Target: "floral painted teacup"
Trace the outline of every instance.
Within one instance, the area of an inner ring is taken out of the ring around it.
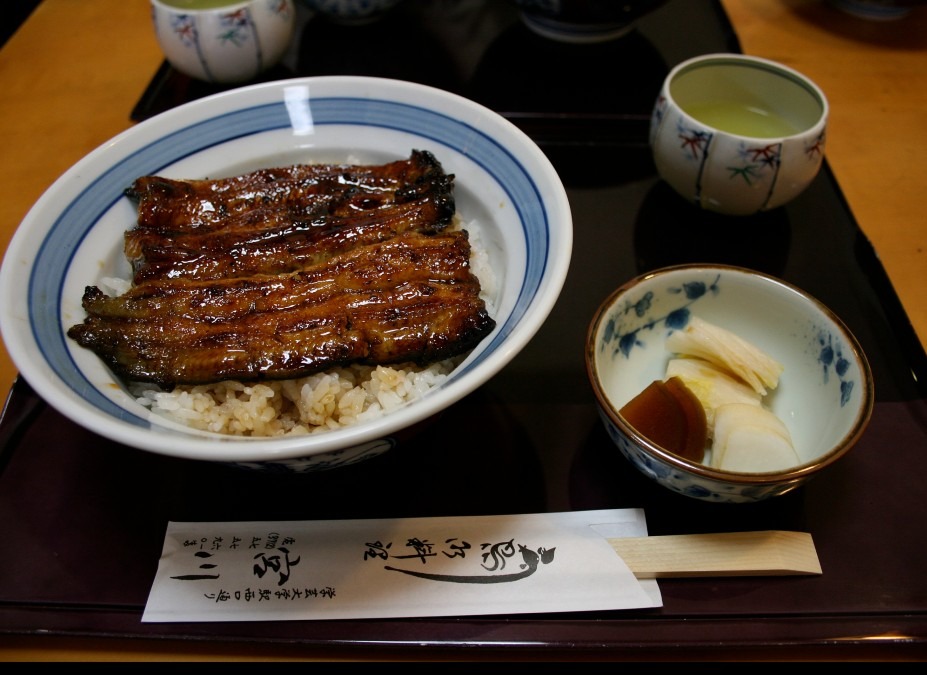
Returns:
[[[168,62],[177,70],[193,78],[214,83],[240,83],[252,80],[281,61],[293,36],[295,21],[295,8],[292,0],[151,0],[152,18],[158,42]]]
[[[730,215],[747,215],[784,205],[805,190],[818,173],[822,164],[829,107],[823,92],[805,76],[788,67],[769,60],[738,54],[719,53],[699,56],[680,63],[667,75],[652,112],[650,143],[658,174],[683,197],[704,209]]]

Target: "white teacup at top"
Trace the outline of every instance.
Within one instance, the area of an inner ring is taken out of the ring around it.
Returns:
[[[158,42],[168,62],[177,70],[193,78],[214,83],[237,83],[249,81],[279,63],[291,41],[295,23],[295,8],[292,0],[151,0],[152,18]]]
[[[704,209],[730,215],[746,215],[779,207],[803,192],[819,172],[823,158],[829,103],[819,87],[802,74],[782,64],[752,56],[722,53],[698,56],[676,65],[667,76],[653,109],[649,138],[658,174],[682,196]]]

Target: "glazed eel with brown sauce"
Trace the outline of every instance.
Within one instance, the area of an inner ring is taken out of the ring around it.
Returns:
[[[467,231],[450,228],[455,216],[453,181],[429,151],[414,151],[408,159],[375,166],[319,164],[262,170],[227,179],[183,181],[154,177],[138,178],[126,192],[139,203],[139,223],[125,234],[125,249],[133,268],[134,287],[115,298],[90,285],[82,298],[87,318],[67,331],[70,337],[96,353],[116,374],[130,380],[154,382],[166,388],[179,384],[203,384],[221,381],[295,378],[354,362],[368,364],[429,363],[468,352],[496,327],[480,296],[481,284],[470,268],[470,243]]]
[[[438,232],[452,223],[456,209],[452,191],[453,181],[430,152],[414,151],[408,159],[375,166],[319,164],[266,169],[224,179],[180,181],[154,176],[139,177],[125,193],[138,202],[138,222],[125,236],[125,253],[132,265],[135,283],[163,277],[215,278],[295,271],[356,245],[374,243],[406,231]]]

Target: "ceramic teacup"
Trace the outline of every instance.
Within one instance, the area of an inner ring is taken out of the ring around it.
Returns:
[[[729,215],[748,215],[782,206],[804,191],[819,172],[823,159],[829,105],[821,89],[803,74],[774,61],[740,54],[721,53],[698,56],[678,64],[668,73],[653,109],[649,138],[658,174],[683,197],[702,208]]]
[[[292,38],[295,22],[295,8],[292,0],[151,0],[152,18],[158,42],[168,62],[177,70],[193,78],[214,83],[241,83],[251,80],[281,61]]]
[[[667,0],[552,0],[514,0],[527,27],[541,36],[561,42],[576,43],[594,43],[616,39],[629,32],[637,20],[664,5]]]

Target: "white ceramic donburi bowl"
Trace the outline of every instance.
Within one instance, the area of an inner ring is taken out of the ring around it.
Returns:
[[[661,485],[680,494],[711,502],[752,502],[788,493],[829,467],[849,451],[868,425],[874,400],[872,377],[867,359],[854,336],[832,312],[811,296],[783,281],[752,270],[722,265],[684,265],[660,269],[629,281],[604,300],[590,324],[586,349],[586,367],[604,424],[619,450],[638,470]],[[668,334],[685,327],[693,315],[734,333],[767,353],[784,366],[777,388],[762,401],[787,427],[802,463],[782,472],[742,473],[719,470],[668,452],[642,436],[618,413],[622,407],[655,380],[663,379],[670,353],[665,345]]]
[[[523,348],[546,319],[564,284],[572,249],[572,219],[566,192],[554,168],[534,142],[501,116],[471,101],[440,90],[406,82],[366,77],[319,77],[253,85],[192,102],[139,124],[89,154],[51,186],[27,215],[14,235],[0,271],[0,328],[11,357],[26,380],[52,406],[77,423],[114,441],[169,456],[304,471],[343,465],[384,451],[395,445],[397,433],[431,417],[489,380]],[[464,221],[477,222],[495,274],[495,328],[437,389],[384,417],[325,433],[268,439],[222,436],[181,427],[141,406],[96,355],[67,338],[65,330],[85,317],[80,303],[84,288],[108,277],[129,278],[130,270],[123,251],[123,234],[136,220],[135,206],[122,192],[138,176],[158,174],[174,178],[223,177],[263,167],[325,161],[375,164],[408,157],[411,149],[430,150],[448,173],[454,174],[457,212]]]

